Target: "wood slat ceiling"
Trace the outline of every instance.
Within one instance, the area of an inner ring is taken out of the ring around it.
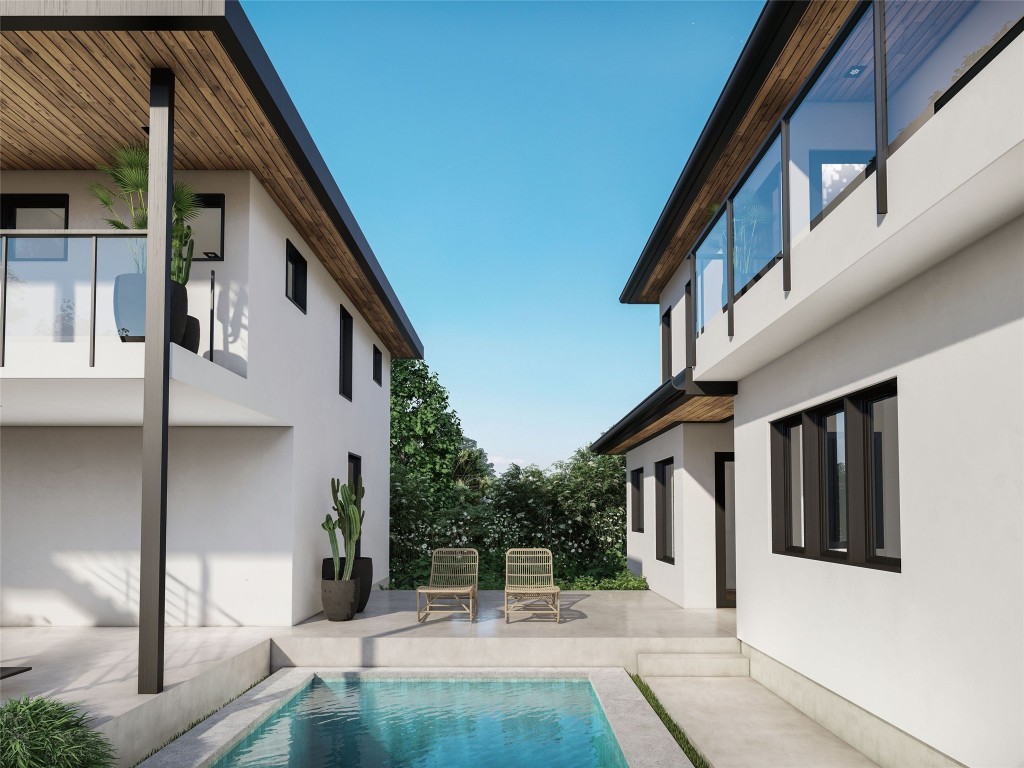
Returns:
[[[662,291],[709,220],[714,206],[721,203],[775,126],[786,107],[792,101],[856,6],[855,0],[820,0],[807,9],[739,126],[697,196],[640,294],[639,302],[658,303]]]
[[[688,400],[649,426],[611,448],[601,452],[616,455],[624,453],[667,429],[682,423],[691,422],[711,422],[715,423],[725,421],[733,417],[733,395],[726,396],[699,396]]]
[[[661,293],[716,210],[782,116],[857,6],[853,0],[822,0],[812,3],[785,47],[745,116],[665,251],[640,295],[640,302],[658,303]],[[914,73],[916,69],[976,5],[976,0],[894,0],[887,15],[890,88],[897,89]],[[843,56],[827,69],[822,82],[829,80],[833,84],[814,93],[813,98],[820,100],[869,101],[873,99],[872,24],[859,24]],[[865,72],[859,78],[842,78],[840,72],[855,64],[867,64]]]
[[[418,356],[366,275],[214,32],[210,31],[3,31],[0,39],[0,169],[94,169],[110,160],[115,147],[144,138],[143,127],[148,124],[149,74],[152,67],[172,68],[177,78],[176,93],[175,168],[193,170],[251,170],[395,357]]]

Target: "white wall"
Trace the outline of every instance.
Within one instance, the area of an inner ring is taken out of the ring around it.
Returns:
[[[139,527],[141,429],[108,427],[6,427],[0,430],[0,511],[3,526],[0,541],[0,623],[7,625],[134,625],[138,620]],[[287,625],[291,623],[291,537],[292,431],[286,428],[172,428],[169,435],[167,559],[167,623],[171,625]]]
[[[1024,575],[1020,562],[1024,548],[1024,277],[1024,218],[1019,218],[742,381],[735,403],[735,444],[737,483],[738,636],[744,641],[957,760],[976,766],[1019,766],[1024,764]],[[771,554],[769,421],[894,376],[898,385],[902,568],[901,574]]]
[[[683,607],[698,609],[716,607],[715,452],[732,452],[732,423],[710,424],[687,423],[676,427],[628,452],[626,456],[628,482],[629,472],[640,467],[644,469],[644,533],[627,532],[627,553],[631,569],[645,576],[652,590]],[[668,458],[674,458],[674,564],[659,561],[656,556],[656,491],[654,464]],[[627,521],[632,521],[632,495],[627,492]]]
[[[346,480],[348,453],[360,455],[366,495],[362,554],[373,558],[375,581],[388,577],[389,553],[390,356],[383,345],[258,182],[252,178],[250,230],[251,256],[250,302],[253,308],[251,323],[249,377],[268,389],[281,395],[285,418],[294,425],[294,504],[293,621],[297,622],[320,611],[320,561],[331,554],[328,539],[320,524],[331,509],[330,478]],[[308,261],[307,314],[303,314],[284,294],[286,239],[290,239]],[[339,395],[340,306],[342,302],[354,317],[353,401]],[[384,353],[383,387],[372,380],[372,347],[375,343]]]
[[[260,457],[254,468],[275,484],[272,495],[281,521],[286,521],[287,533],[278,532],[267,551],[268,573],[274,572],[277,548],[285,544],[286,575],[276,582],[290,590],[288,611],[242,623],[292,624],[320,611],[320,558],[331,555],[327,535],[319,525],[331,507],[330,478],[347,479],[348,453],[360,455],[366,492],[363,555],[374,558],[375,581],[387,580],[389,563],[390,353],[255,178],[247,172],[181,172],[180,177],[204,192],[226,193],[225,261],[193,266],[190,293],[204,323],[208,315],[209,268],[217,269],[218,302],[214,361],[245,377],[237,380],[249,407],[291,427],[288,452],[281,467],[273,456]],[[86,195],[86,185],[99,175],[82,172],[4,174],[3,191],[69,192],[72,228],[101,226],[99,206]],[[285,297],[285,239],[291,240],[308,262],[307,313],[303,313]],[[340,307],[343,303],[354,318],[353,401],[339,395]],[[17,542],[18,524],[7,523],[34,515],[33,498],[27,493],[11,496],[3,517],[3,539]],[[59,621],[100,623],[134,621],[133,615],[96,606],[81,613],[55,613]],[[187,611],[185,621],[215,623],[250,614],[248,607],[227,602],[196,614]],[[107,477],[106,458],[88,450],[79,459],[83,473]],[[220,486],[235,484],[234,476],[222,471],[197,484],[218,498]],[[230,453],[233,440],[244,457],[249,433],[244,430],[227,430],[223,452]],[[238,526],[248,525],[246,509],[228,503],[221,519]],[[25,555],[45,560],[53,543],[38,535]],[[372,380],[372,349],[375,344],[383,354],[383,385]],[[185,583],[203,583],[202,559],[191,559]],[[30,487],[37,471],[28,466],[24,480]],[[4,601],[13,595],[4,581]],[[208,337],[205,323],[201,353]],[[203,381],[185,381],[202,389]],[[252,598],[238,595],[243,604]]]
[[[661,382],[661,319],[667,310],[671,309],[672,342],[671,347],[671,373],[674,377],[686,367],[686,339],[687,335],[685,286],[690,279],[690,265],[685,260],[670,279],[660,297],[658,321],[658,353],[659,365],[657,381]]]

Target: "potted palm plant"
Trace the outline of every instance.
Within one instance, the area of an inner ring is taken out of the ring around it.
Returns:
[[[172,210],[170,312],[170,340],[197,353],[200,333],[198,319],[188,316],[188,298],[186,286],[189,278],[194,246],[190,223],[199,213],[201,205],[195,191],[184,183],[174,181],[172,195]],[[121,230],[146,230],[148,222],[148,149],[142,144],[132,144],[115,150],[113,164],[99,168],[111,180],[113,190],[98,182],[89,185],[89,192],[112,216],[104,220],[113,228]],[[145,321],[145,286],[146,256],[144,243],[141,248],[132,245],[136,271],[119,275],[114,280],[114,316],[122,341],[143,341]],[[124,208],[124,216],[117,209]]]
[[[321,525],[328,534],[332,553],[333,569],[333,579],[322,578],[321,593],[325,616],[331,621],[349,621],[355,616],[359,602],[360,580],[352,577],[355,560],[356,545],[361,534],[363,515],[360,506],[364,491],[360,478],[355,485],[342,485],[339,479],[335,478],[331,482],[334,504],[333,508],[337,515],[337,521],[328,513]],[[345,555],[343,568],[338,546],[337,535],[339,529],[343,535]]]

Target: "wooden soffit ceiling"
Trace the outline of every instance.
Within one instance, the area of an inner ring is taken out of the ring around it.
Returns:
[[[719,423],[733,418],[734,413],[733,406],[734,396],[726,396],[707,396],[695,397],[686,401],[651,424],[604,451],[609,454],[623,454],[665,431],[682,423],[703,422]]]
[[[769,136],[783,114],[858,4],[853,0],[815,0],[810,3],[742,119],[670,240],[638,297],[640,303],[658,303],[662,291],[710,220],[715,206],[722,203],[759,148]]]
[[[421,345],[373,257],[345,204],[343,215],[313,187],[319,180],[299,165],[311,160],[293,149],[270,118],[217,31],[206,29],[25,29],[5,23],[0,42],[0,169],[93,169],[110,161],[115,147],[144,138],[143,127],[148,125],[149,81],[151,68],[170,68],[175,74],[175,168],[185,170],[247,170],[253,173],[395,357],[421,357]],[[337,225],[342,215],[350,217],[352,226]]]

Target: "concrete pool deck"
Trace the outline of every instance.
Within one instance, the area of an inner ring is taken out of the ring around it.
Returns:
[[[518,618],[506,625],[501,609],[502,592],[482,592],[477,622],[458,616],[430,617],[424,625],[416,622],[414,592],[375,591],[365,612],[349,623],[327,622],[321,614],[293,627],[240,627],[168,628],[166,633],[165,692],[158,696],[136,694],[138,629],[133,627],[0,628],[0,657],[5,665],[32,666],[33,671],[0,682],[0,699],[41,694],[79,702],[119,748],[119,766],[131,767],[188,728],[281,668],[449,668],[455,660],[461,667],[563,670],[570,668],[609,668],[637,672],[639,655],[696,658],[699,663],[734,661],[741,651],[734,609],[687,611],[652,592],[564,592],[561,624],[548,618]],[[804,718],[806,727],[789,728],[783,738],[801,740],[801,732],[832,740],[838,748],[853,749],[828,732],[779,699],[777,704]],[[693,712],[718,707],[710,697],[691,686],[688,705]],[[758,764],[766,742],[747,743],[748,764]],[[735,723],[742,722],[744,696],[733,697]],[[776,696],[748,678],[754,696]],[[689,729],[686,711],[676,721]],[[666,692],[666,708],[675,697]],[[763,734],[770,741],[784,736]]]

